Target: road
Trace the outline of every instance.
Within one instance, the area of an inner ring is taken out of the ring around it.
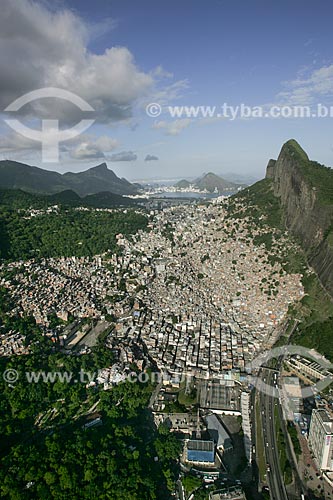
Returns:
[[[179,500],[185,500],[185,495],[184,488],[180,479],[179,479],[176,484],[177,484],[178,491],[179,497],[178,495]]]
[[[270,493],[271,500],[288,500],[288,496],[286,490],[280,466],[278,449],[276,439],[276,434],[274,412],[275,404],[278,404],[278,400],[272,396],[261,392],[259,396],[261,417],[263,429],[264,446],[265,450],[266,462],[268,466],[267,477]],[[262,376],[266,384],[273,385],[275,373],[268,369],[262,369]]]
[[[276,500],[288,500],[288,495],[285,486],[280,466],[279,455],[276,439],[276,431],[274,413],[275,405],[277,405],[278,415],[282,423],[282,428],[287,446],[287,455],[293,471],[295,493],[296,493],[296,498],[300,498],[302,493],[306,493],[304,488],[291,452],[289,448],[289,439],[288,432],[284,424],[282,407],[278,399],[269,395],[262,391],[259,396],[260,408],[263,431],[264,443],[266,462],[270,470],[267,474],[267,478],[269,486],[271,499]],[[273,386],[277,382],[275,374],[280,372],[283,361],[283,355],[277,359],[277,364],[275,367],[275,372],[269,367],[262,367],[261,372],[261,377],[266,384]],[[289,342],[291,337],[297,326],[299,320],[295,319],[287,339],[286,344]],[[295,498],[293,495],[290,499]]]
[[[148,408],[152,409],[159,393],[162,386],[163,385],[161,381],[156,387],[152,393],[148,406]]]

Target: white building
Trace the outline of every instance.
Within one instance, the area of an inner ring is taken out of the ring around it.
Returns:
[[[246,457],[250,463],[252,459],[252,447],[251,424],[251,403],[250,394],[242,391],[241,396],[241,402],[242,422],[242,426],[244,438],[244,445]]]
[[[311,380],[322,380],[328,377],[332,377],[332,373],[325,367],[325,361],[327,364],[327,360],[324,357],[316,355],[318,356],[320,363],[297,355],[292,357],[288,360],[286,362],[289,368],[297,374],[307,378]]]
[[[285,412],[287,412],[287,419],[291,421],[299,421],[301,418],[303,406],[302,391],[300,383],[299,378],[295,376],[291,377],[283,377],[282,382],[282,390],[284,394],[286,403],[285,408]]]
[[[309,445],[314,455],[317,464],[320,470],[325,471],[333,471],[333,418],[325,409],[316,409],[312,411],[309,435]]]

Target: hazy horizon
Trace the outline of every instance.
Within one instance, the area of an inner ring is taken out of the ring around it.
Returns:
[[[162,177],[194,177],[209,171],[217,173],[227,172],[259,178],[263,178],[268,160],[277,157],[283,143],[292,138],[296,139],[311,157],[329,166],[333,165],[333,142],[330,117],[320,118],[313,113],[318,105],[330,106],[333,93],[333,63],[331,53],[331,24],[332,4],[326,1],[295,0],[279,2],[256,0],[250,3],[211,0],[209,6],[198,0],[171,1],[167,3],[145,0],[138,4],[125,0],[97,0],[92,4],[86,0],[60,0],[56,2],[19,0],[12,2],[5,0],[2,4],[1,28],[2,50],[0,57],[1,80],[0,95],[3,119],[0,128],[0,158],[8,158],[59,172],[85,170],[104,161],[117,175],[128,179]],[[85,118],[72,103],[51,99],[40,99],[13,113],[3,111],[15,100],[28,92],[50,87],[66,90],[85,100],[94,110],[90,115],[95,123],[76,138],[60,143],[60,163],[44,163],[41,154],[41,144],[13,131],[4,120],[13,117],[31,128],[40,129],[42,119],[59,120],[60,128],[65,129]],[[239,110],[240,106],[259,107],[266,112],[275,107],[307,106],[312,109],[309,117],[273,118],[269,114],[262,117],[237,115],[234,119],[219,108],[225,105]],[[172,114],[175,106],[192,108],[209,106],[216,109],[213,113],[194,116]],[[150,102],[160,107],[149,114]]]

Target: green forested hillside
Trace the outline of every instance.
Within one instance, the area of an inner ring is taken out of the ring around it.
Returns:
[[[0,206],[12,209],[27,209],[32,208],[36,209],[59,205],[67,207],[81,207],[104,208],[114,208],[120,206],[132,206],[137,205],[133,199],[109,192],[101,192],[96,194],[88,195],[82,198],[72,190],[67,190],[51,195],[33,194],[17,189],[0,189]]]
[[[54,213],[27,218],[16,211],[3,209],[0,212],[0,257],[4,259],[17,260],[35,257],[86,256],[90,256],[111,250],[115,252],[117,248],[115,236],[119,233],[128,234],[135,233],[138,229],[147,227],[147,217],[130,210],[125,213],[121,211],[112,212],[78,211],[71,209],[63,209],[58,213]]]
[[[0,496],[11,500],[26,499],[54,499],[58,500],[99,498],[104,499],[160,500],[169,498],[175,479],[175,463],[180,451],[180,444],[172,434],[162,428],[156,431],[146,410],[152,387],[138,383],[123,382],[109,391],[87,388],[84,383],[75,383],[81,369],[94,373],[113,362],[111,351],[101,347],[97,348],[89,355],[79,357],[50,353],[44,345],[32,355],[0,360],[1,373],[9,368],[17,370],[19,377],[18,381],[10,385],[0,378]],[[41,370],[52,373],[59,371],[73,374],[73,380],[69,383],[59,381],[26,383],[25,373],[37,372]],[[87,411],[100,399],[97,411],[103,425],[85,429],[84,425],[87,421]]]
[[[293,343],[316,349],[333,361],[333,352],[331,348],[333,337],[333,299],[325,290],[321,284],[317,275],[308,268],[305,249],[300,246],[291,252],[286,253],[284,257],[284,268],[291,273],[303,273],[302,281],[305,292],[303,299],[289,310],[291,317],[297,318],[300,322],[292,338]],[[230,217],[251,217],[253,225],[264,226],[279,229],[283,234],[287,229],[285,223],[285,214],[279,199],[274,196],[273,179],[267,178],[247,188],[231,198],[228,209]],[[333,188],[333,175],[331,170],[310,161],[300,146],[294,141],[288,141],[284,147],[293,158],[297,158],[307,180],[315,185],[321,194],[321,200],[329,201],[330,193]],[[237,208],[237,202],[242,202],[243,209]],[[288,237],[293,238],[290,231]],[[300,243],[296,238],[295,243]]]
[[[14,329],[26,335],[32,343],[30,355],[6,357],[0,357],[0,497],[11,500],[32,499],[109,499],[158,500],[169,499],[176,477],[176,463],[180,450],[179,441],[162,426],[157,431],[146,408],[154,386],[149,383],[143,384],[126,381],[107,391],[102,386],[88,387],[86,378],[82,379],[81,374],[95,378],[99,370],[114,364],[114,354],[101,343],[88,354],[80,356],[69,356],[60,352],[55,352],[52,342],[41,334],[32,317],[17,318],[7,315],[13,305],[6,290],[0,288],[0,329],[2,333]],[[37,375],[42,372],[47,375],[67,374],[67,378],[60,378],[32,380],[27,377],[33,373]],[[98,415],[102,425],[85,429],[84,424]],[[18,378],[10,383],[6,382],[7,370],[14,370]],[[95,411],[91,416],[91,409],[95,404]]]

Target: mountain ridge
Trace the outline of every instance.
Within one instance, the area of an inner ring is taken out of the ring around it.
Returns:
[[[240,187],[244,187],[244,184],[239,184],[229,181],[218,175],[212,172],[207,172],[209,173],[204,173],[193,181],[189,181],[185,179],[178,181],[174,186],[183,189],[193,186],[198,189],[202,191],[206,191],[210,193],[217,192],[222,193],[230,191],[236,192]]]
[[[100,192],[108,192],[119,195],[130,195],[137,194],[139,190],[138,186],[131,183],[123,178],[119,178],[112,170],[108,169],[106,162],[79,173],[69,172],[62,174],[57,172],[45,170],[41,168],[10,160],[0,160],[0,188],[5,189],[20,189],[27,192],[39,194],[53,194],[68,190],[72,190],[81,197],[96,194]]]
[[[136,202],[133,199],[109,192],[101,192],[94,194],[81,197],[71,189],[48,195],[36,193],[30,193],[22,190],[14,189],[0,189],[0,207],[6,207],[10,209],[41,209],[56,205],[60,205],[64,207],[80,207],[103,208],[126,207],[135,206]]]
[[[308,155],[295,140],[291,139],[284,144],[277,159],[268,161],[266,173],[266,179],[271,179],[274,197],[278,198],[283,211],[284,223],[291,232],[302,244],[309,264],[316,272],[321,282],[328,292],[333,296],[333,170],[309,159]]]

